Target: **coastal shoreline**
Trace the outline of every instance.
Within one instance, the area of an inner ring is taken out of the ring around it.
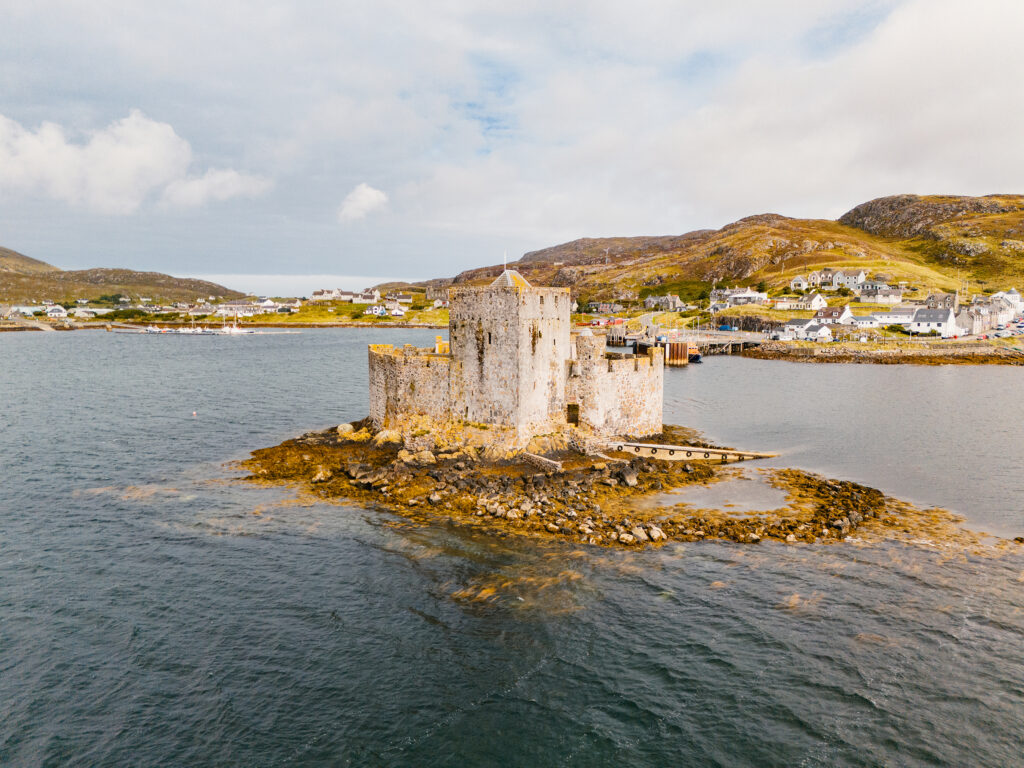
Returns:
[[[940,342],[935,346],[903,345],[885,345],[880,347],[866,348],[847,343],[807,344],[796,345],[792,342],[765,341],[761,346],[744,350],[739,356],[753,359],[822,364],[835,363],[889,365],[999,365],[1024,366],[1024,352],[1010,347],[982,342],[965,343],[956,345]],[[246,330],[275,329],[324,329],[333,328],[356,329],[416,329],[447,330],[448,325],[402,322],[377,323],[361,322],[296,323],[282,322],[242,323]],[[185,322],[156,322],[140,323],[118,322],[115,327],[143,330],[147,327],[170,328],[188,328],[193,324]],[[64,324],[50,324],[50,329],[59,331],[106,330],[109,324],[96,321],[88,323]],[[44,331],[37,326],[0,324],[0,332]],[[220,326],[204,322],[198,326],[215,328]]]
[[[405,451],[396,433],[372,432],[365,421],[332,430],[313,432],[255,452],[239,466],[250,473],[244,481],[262,484],[294,486],[322,501],[379,507],[424,524],[444,523],[467,526],[498,536],[517,535],[600,546],[633,548],[679,541],[725,540],[748,545],[771,540],[787,544],[862,543],[879,539],[928,540],[943,545],[982,547],[982,536],[960,527],[960,518],[942,509],[923,510],[858,483],[830,479],[794,468],[757,468],[763,482],[785,494],[787,502],[777,509],[740,512],[734,509],[696,508],[686,503],[662,503],[668,493],[737,478],[738,467],[710,461],[662,461],[613,452],[596,456],[565,452],[548,458],[558,460],[559,468],[542,470],[524,454],[488,459],[472,448],[433,453]],[[677,441],[684,428],[667,427],[664,439]]]
[[[845,344],[825,344],[794,347],[791,342],[773,342],[769,341],[756,348],[745,350],[741,356],[756,359],[811,363],[835,363],[891,365],[1024,365],[1024,352],[1006,346],[980,343],[937,346],[886,346],[867,349]]]

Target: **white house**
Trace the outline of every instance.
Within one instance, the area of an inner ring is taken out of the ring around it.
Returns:
[[[815,324],[812,319],[790,319],[784,323],[783,328],[784,332],[797,336],[803,333],[804,329],[809,325]]]
[[[808,280],[802,275],[798,275],[791,280],[790,285],[791,290],[805,291],[809,286]]]
[[[884,281],[880,280],[866,279],[859,286],[859,291],[875,291],[890,288],[889,284]]]
[[[364,314],[374,315],[379,317],[386,315],[388,311],[387,307],[382,305],[376,304],[367,307],[364,311]]]
[[[730,306],[738,306],[750,304],[764,304],[769,300],[766,292],[759,292],[749,288],[738,291],[729,293],[726,299]]]
[[[837,288],[844,287],[852,289],[856,288],[865,281],[866,275],[864,269],[844,269],[834,273],[833,278],[833,287]]]
[[[876,328],[880,327],[880,320],[874,315],[866,315],[862,316],[853,316],[853,326],[859,329]]]
[[[1020,314],[1024,309],[1024,300],[1022,300],[1021,294],[1013,287],[1009,291],[1003,292],[998,292],[992,295],[992,299],[1003,299],[1009,303],[1015,314]]]
[[[819,293],[816,292],[803,298],[802,306],[797,308],[801,309],[816,311],[827,306],[827,300]]]
[[[830,325],[838,325],[847,324],[852,322],[853,316],[848,305],[840,307],[825,307],[816,311],[814,319],[818,323]]]
[[[826,269],[810,272],[807,277],[808,286],[817,288],[822,287],[827,284],[831,284],[832,278],[832,272],[831,268],[824,268]]]
[[[750,288],[743,288],[735,287],[726,289],[716,289],[711,292],[710,297],[713,302],[718,303],[723,302],[730,306],[737,306],[749,304],[763,304],[767,303],[768,299],[767,293],[756,291]]]
[[[936,330],[943,338],[947,338],[959,335],[960,331],[956,323],[956,317],[954,311],[951,307],[940,309],[920,309],[916,312],[910,325],[911,333],[926,334]]]
[[[357,294],[339,289],[321,289],[313,292],[308,300],[314,302],[329,301],[352,302]]]
[[[828,341],[832,339],[832,332],[830,328],[817,322],[812,319],[793,319],[786,321],[783,327],[782,334],[800,340]]]
[[[917,309],[916,307],[895,307],[887,312],[876,312],[872,314],[878,319],[881,326],[896,325],[908,326],[912,322]]]
[[[54,305],[47,308],[46,313],[47,317],[52,318],[66,318],[68,315],[67,311],[62,305]]]
[[[376,290],[371,291],[364,291],[355,295],[353,299],[352,298],[353,303],[361,303],[374,304],[380,301],[381,297],[380,292]]]
[[[802,338],[805,340],[816,341],[830,341],[833,335],[831,330],[828,326],[819,324],[812,323],[805,327]]]

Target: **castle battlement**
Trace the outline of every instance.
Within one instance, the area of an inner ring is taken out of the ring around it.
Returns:
[[[571,333],[570,318],[571,297],[567,288],[534,288],[518,272],[507,270],[489,286],[450,288],[449,343],[438,337],[434,349],[378,344],[369,346],[371,419],[378,429],[398,427],[411,417],[425,417],[447,423],[458,422],[492,425],[509,429],[521,445],[535,435],[551,433],[572,423],[604,436],[643,436],[662,431],[664,351],[656,347],[646,356],[608,356],[604,349],[604,339],[589,332]]]

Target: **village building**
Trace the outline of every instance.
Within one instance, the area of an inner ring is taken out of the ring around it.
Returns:
[[[685,311],[686,305],[676,294],[668,294],[661,296],[648,296],[644,301],[644,307],[647,309],[660,309],[664,311]]]
[[[806,277],[802,275],[798,275],[790,281],[790,289],[794,291],[806,291],[810,284],[808,282]]]
[[[313,292],[309,298],[309,301],[314,302],[336,301],[341,302],[352,302],[356,296],[355,292],[346,291],[339,289],[321,289]]]
[[[439,341],[432,349],[375,344],[369,347],[370,416],[375,428],[401,431],[407,444],[425,424],[440,429],[485,425],[495,440],[521,446],[537,435],[546,435],[570,429],[600,437],[652,435],[662,430],[664,351],[656,346],[645,355],[606,354],[605,339],[589,330],[571,333],[570,314],[571,297],[567,288],[532,287],[517,271],[506,270],[488,287],[458,287],[450,290],[449,344]]]
[[[777,310],[786,310],[801,309],[802,297],[794,296],[781,296],[770,301],[771,307]]]
[[[991,299],[1001,299],[1006,301],[1011,307],[1014,313],[1017,314],[1024,312],[1024,300],[1019,292],[1014,287],[1008,291],[1002,292],[998,292],[992,295]]]
[[[925,307],[929,309],[950,309],[956,312],[959,307],[959,298],[958,293],[945,293],[937,292],[929,295],[925,301]]]
[[[845,287],[852,290],[857,288],[866,280],[866,272],[862,269],[844,269],[834,273],[832,284],[835,289]]]
[[[961,335],[974,335],[981,334],[992,327],[988,313],[983,311],[977,307],[968,306],[961,308],[960,312],[956,315],[956,323],[961,332]]]
[[[832,338],[832,331],[829,327],[818,322],[813,319],[791,319],[786,322],[783,327],[783,334],[788,335],[797,340],[824,341],[830,341]]]
[[[855,291],[866,279],[866,272],[862,269],[849,268],[844,270],[830,267],[825,267],[820,270],[809,273],[807,277],[808,287],[820,288],[824,290],[836,290],[845,287]]]
[[[815,293],[803,296],[785,296],[776,298],[770,302],[773,308],[779,310],[817,310],[827,306],[827,300],[818,293]]]
[[[917,309],[916,307],[895,307],[887,312],[877,312],[873,313],[882,327],[890,325],[899,325],[907,327],[912,322]]]
[[[624,308],[622,304],[614,302],[596,301],[592,301],[587,304],[585,308],[587,313],[606,314],[611,314],[623,311]]]
[[[824,307],[815,312],[814,320],[819,323],[829,325],[841,325],[851,323],[853,318],[852,313],[848,305],[840,307]]]
[[[886,288],[880,288],[862,289],[859,295],[858,301],[865,303],[888,304],[894,305],[899,304],[902,300],[902,292],[900,289]]]
[[[956,323],[956,317],[952,307],[940,309],[920,309],[916,312],[910,325],[911,333],[925,334],[936,332],[944,338],[956,336],[960,333]]]
[[[827,300],[819,293],[816,292],[804,297],[800,306],[796,307],[797,309],[817,311],[827,306]]]
[[[710,295],[711,300],[715,302],[723,302],[728,306],[741,306],[751,304],[766,304],[768,301],[768,296],[766,292],[760,292],[750,288],[745,288],[733,287],[735,288],[713,290]]]
[[[858,316],[854,316],[852,320],[852,325],[858,329],[870,329],[877,328],[881,325],[879,320],[873,313],[868,315]]]

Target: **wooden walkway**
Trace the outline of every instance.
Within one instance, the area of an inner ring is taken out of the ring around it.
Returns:
[[[719,459],[724,463],[730,460],[739,461],[776,457],[779,454],[728,449],[709,448],[697,446],[652,444],[629,442],[614,442],[609,444],[609,449],[621,452],[634,453],[640,456],[668,460],[678,460],[695,459],[700,460]]]

